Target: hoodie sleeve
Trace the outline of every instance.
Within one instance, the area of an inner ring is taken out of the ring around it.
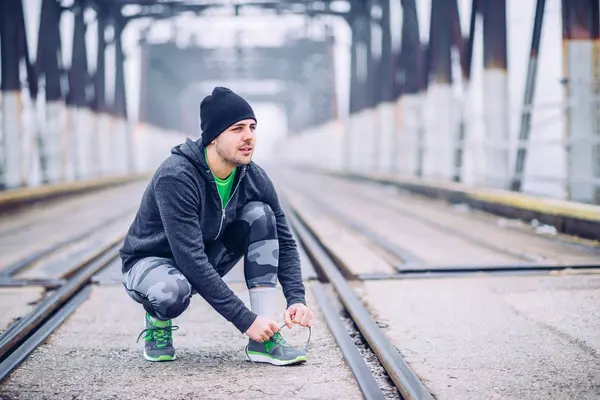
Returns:
[[[285,216],[280,204],[277,193],[272,182],[267,177],[267,185],[263,201],[270,206],[274,213],[276,220],[279,248],[279,255],[278,278],[281,284],[288,307],[295,303],[301,303],[306,305],[305,294],[305,288],[302,280],[301,267],[299,255],[294,238],[291,232]]]
[[[230,289],[210,264],[206,255],[203,240],[203,235],[197,210],[200,203],[199,194],[193,183],[186,181],[185,176],[163,175],[157,179],[154,186],[157,205],[161,220],[178,269],[187,278],[191,285],[213,308],[243,333],[249,328],[256,318],[256,314],[250,311],[245,305]]]

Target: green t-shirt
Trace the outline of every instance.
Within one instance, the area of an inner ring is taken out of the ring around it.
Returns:
[[[229,201],[236,171],[235,169],[225,180],[220,179],[213,174],[217,187],[219,193],[223,202],[223,206],[225,207]]]
[[[219,193],[223,203],[223,207],[226,206],[230,198],[234,180],[237,168],[226,178],[222,179],[218,178],[214,173],[212,174],[215,180],[217,187]],[[206,148],[204,151],[206,158]]]

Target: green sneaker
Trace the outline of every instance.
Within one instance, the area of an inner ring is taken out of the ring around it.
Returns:
[[[145,337],[144,358],[149,361],[171,361],[176,359],[175,350],[173,346],[172,331],[178,329],[178,326],[173,326],[171,320],[165,321],[155,320],[148,314],[146,314],[145,323],[146,328],[139,334],[137,342],[145,332]]]
[[[288,344],[279,332],[276,332],[269,341],[260,343],[250,339],[247,347],[246,348],[246,354],[249,360],[253,362],[259,362],[268,363],[279,366],[297,364],[307,362],[306,351],[297,349]]]

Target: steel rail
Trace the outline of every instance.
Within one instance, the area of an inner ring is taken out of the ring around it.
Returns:
[[[45,257],[63,249],[70,245],[82,240],[87,239],[94,235],[98,229],[116,222],[132,212],[129,208],[127,211],[111,217],[75,236],[69,237],[51,245],[44,249],[39,250],[28,256],[16,261],[1,269],[0,270],[0,277],[9,277],[16,274],[34,263],[38,262]]]
[[[7,357],[24,341],[34,332],[50,317],[66,303],[91,280],[91,277],[107,265],[118,256],[118,251],[122,242],[118,242],[103,249],[103,251],[84,264],[80,265],[76,272],[71,276],[67,283],[48,295],[37,305],[35,309],[12,325],[3,333],[0,336],[0,359],[3,365]]]
[[[0,363],[0,383],[15,369],[44,341],[76,310],[78,306],[82,304],[89,296],[91,292],[91,286],[86,286],[74,296],[50,318],[43,324],[26,340],[11,353],[5,360]]]
[[[385,336],[366,308],[362,303],[320,243],[314,238],[313,234],[293,209],[286,216],[295,230],[302,245],[313,261],[318,266],[317,270],[321,271],[332,285],[354,322],[403,397],[408,400],[416,400],[433,399],[432,395],[404,360],[392,344]]]
[[[354,342],[340,318],[331,298],[326,292],[323,284],[315,281],[312,285],[312,291],[319,305],[320,310],[330,330],[350,368],[364,397],[368,400],[385,399],[385,396],[369,367],[358,350]]]
[[[367,238],[392,255],[404,262],[404,264],[394,267],[401,271],[406,268],[421,266],[425,266],[425,262],[420,258],[375,232],[367,226],[350,220],[348,215],[335,209],[324,202],[311,197],[310,201],[321,207],[334,217],[339,222],[346,225]],[[441,224],[422,216],[403,211],[385,202],[380,202],[377,206],[385,208],[401,216],[417,221],[440,231],[496,253],[511,256],[527,262],[538,262],[541,257],[499,246],[457,229]],[[371,202],[374,200],[359,192],[352,194],[365,201]]]

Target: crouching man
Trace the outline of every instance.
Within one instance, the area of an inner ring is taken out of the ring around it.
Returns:
[[[256,141],[256,119],[252,108],[243,98],[226,88],[218,87],[200,103],[202,138],[197,141],[189,140],[173,148],[170,155],[158,168],[145,191],[138,211],[120,250],[124,286],[130,297],[143,306],[146,312],[144,333],[145,337],[144,358],[151,361],[175,360],[172,331],[177,328],[171,321],[187,310],[192,295],[198,293],[221,315],[249,337],[247,353],[251,360],[279,365],[306,362],[306,353],[289,345],[282,337],[277,319],[276,288],[279,279],[287,304],[283,320],[290,329],[294,322],[306,327],[311,325],[312,313],[306,305],[298,252],[272,182],[264,170],[251,161]],[[250,310],[232,291],[221,278],[244,256],[244,273],[250,297]]]

